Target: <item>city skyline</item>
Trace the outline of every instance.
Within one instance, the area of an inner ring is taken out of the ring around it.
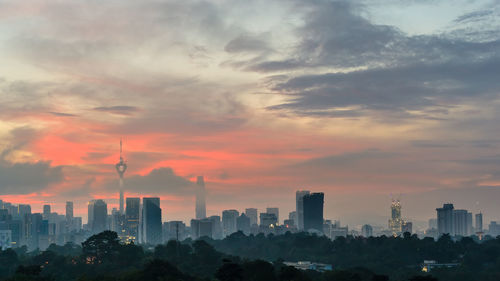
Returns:
[[[349,225],[387,224],[387,208],[394,194],[401,194],[405,216],[411,219],[414,228],[423,227],[436,208],[449,201],[473,213],[484,212],[484,221],[500,221],[500,208],[495,199],[500,197],[500,131],[496,130],[500,119],[500,83],[497,78],[500,67],[499,5],[492,0],[398,1],[361,0],[343,1],[250,0],[243,4],[230,1],[48,1],[29,0],[0,3],[0,159],[0,198],[18,204],[29,204],[39,212],[48,203],[55,212],[64,213],[66,200],[74,202],[74,215],[86,218],[87,202],[98,198],[107,201],[108,209],[119,208],[118,141],[123,136],[127,169],[124,175],[124,197],[159,197],[163,219],[188,221],[193,217],[197,176],[203,175],[206,192],[200,198],[200,211],[206,204],[206,216],[220,214],[220,210],[280,207],[280,221],[296,208],[296,190],[324,193],[324,216]]]

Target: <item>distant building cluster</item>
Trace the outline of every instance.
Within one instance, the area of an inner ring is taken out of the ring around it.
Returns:
[[[196,182],[195,197],[195,216],[188,227],[183,221],[173,221],[163,222],[159,197],[124,197],[124,174],[128,166],[122,155],[122,144],[120,140],[120,158],[115,167],[119,177],[119,209],[114,208],[109,212],[107,203],[102,199],[91,200],[88,204],[88,219],[87,224],[82,225],[82,218],[73,216],[73,202],[66,202],[65,216],[51,211],[51,205],[43,205],[43,213],[32,213],[31,206],[24,204],[16,205],[0,200],[0,249],[14,247],[27,246],[29,250],[45,249],[52,243],[61,245],[69,242],[80,243],[92,235],[107,230],[115,231],[124,243],[136,243],[154,245],[172,240],[197,239],[204,237],[215,239],[222,239],[236,232],[241,232],[246,235],[263,233],[279,235],[288,232],[307,232],[326,236],[332,239],[349,235],[367,237],[384,235],[389,236],[399,236],[405,233],[413,234],[413,223],[402,218],[402,206],[400,200],[392,200],[387,228],[365,224],[361,228],[360,232],[341,225],[339,221],[324,219],[324,193],[305,190],[297,190],[295,196],[296,209],[282,219],[278,207],[269,207],[263,212],[259,212],[257,208],[247,208],[241,212],[235,209],[223,210],[221,215],[206,216],[206,194],[204,176],[198,176]],[[491,221],[487,233],[483,228],[483,216],[481,212],[474,216],[466,210],[454,209],[453,204],[448,203],[437,209],[437,217],[429,221],[429,229],[422,234],[436,239],[445,234],[455,237],[476,235],[481,239],[485,235],[500,236],[500,224]],[[297,268],[311,265],[305,264],[297,264]]]

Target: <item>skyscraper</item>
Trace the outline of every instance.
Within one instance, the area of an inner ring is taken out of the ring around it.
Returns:
[[[363,237],[367,238],[373,236],[373,230],[372,226],[371,226],[367,224],[366,224],[362,226],[361,231]]]
[[[467,236],[468,234],[468,230],[467,211],[465,210],[454,210],[453,213],[453,229],[452,234],[454,235],[463,236]]]
[[[246,208],[245,211],[245,215],[250,218],[250,223],[251,225],[258,224],[258,210],[255,208]]]
[[[478,232],[483,232],[483,217],[481,212],[475,215],[475,231]]]
[[[298,230],[304,230],[304,222],[303,203],[303,197],[306,195],[310,194],[310,191],[305,190],[299,191],[301,190],[297,191],[296,192],[296,204],[297,222],[297,226]]]
[[[120,158],[119,162],[115,165],[116,170],[119,176],[119,183],[120,187],[119,192],[119,208],[120,214],[124,214],[124,196],[123,187],[124,185],[123,180],[124,174],[127,168],[127,165],[124,160],[122,154],[122,141],[120,138]]]
[[[401,215],[401,204],[399,200],[395,200],[393,199],[391,203],[391,217],[388,222],[389,228],[389,229],[392,233],[393,237],[398,235],[402,232],[402,228],[403,222]]]
[[[236,219],[239,215],[239,212],[236,210],[225,210],[222,213],[223,236],[228,236],[233,233],[237,231]]]
[[[249,235],[250,233],[250,226],[251,226],[250,222],[250,218],[248,217],[243,213],[237,218],[236,222],[238,231],[242,231],[245,235]]]
[[[213,230],[212,237],[214,239],[222,239],[223,237],[223,233],[221,221],[221,217],[216,215],[212,216],[211,215],[208,219],[212,221],[212,226]]]
[[[196,201],[196,219],[202,219],[206,218],[206,193],[205,188],[204,177],[202,176],[198,176],[197,179]]]
[[[212,238],[213,234],[213,224],[212,220],[206,218],[204,219],[192,219],[191,222],[191,238],[194,240],[198,239],[202,237],[207,237]]]
[[[72,220],[74,215],[73,212],[74,208],[73,203],[74,202],[68,201],[66,203],[66,219],[69,223]]]
[[[269,213],[260,213],[260,224],[261,228],[264,228],[273,227],[277,225],[277,219],[275,214]]]
[[[89,218],[89,226],[93,234],[96,234],[108,229],[107,216],[107,204],[101,198],[96,200],[91,200],[88,207],[89,213],[88,212]]]
[[[303,201],[303,216],[304,230],[308,231],[312,230],[316,230],[322,233],[323,229],[323,223],[324,219],[323,215],[324,199],[324,193],[311,193],[309,194],[305,194],[302,199]]]
[[[268,207],[267,209],[266,207],[266,212],[269,213],[273,214],[275,215],[277,220],[277,224],[281,223],[280,222],[279,217],[279,208],[275,207]]]
[[[127,235],[130,236],[127,238],[137,243],[140,212],[140,198],[126,198],[126,211],[125,215]]]
[[[51,206],[47,204],[45,205],[43,205],[43,215],[44,217],[48,217],[50,215],[51,211]]]
[[[453,212],[454,208],[453,204],[444,204],[442,208],[438,208],[436,209],[437,213],[437,217],[438,235],[440,236],[444,234],[449,234],[453,236],[454,234],[454,224],[453,219],[454,221]]]
[[[160,199],[157,197],[152,197],[146,198],[146,196],[143,200],[143,205],[142,212],[143,210],[142,219],[142,242],[155,245],[162,243],[162,225],[161,216]]]

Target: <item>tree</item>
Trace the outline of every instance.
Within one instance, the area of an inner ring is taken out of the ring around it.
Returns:
[[[220,281],[239,281],[243,280],[243,270],[242,268],[239,264],[230,262],[225,262],[217,271],[215,275],[216,278]]]
[[[117,233],[112,231],[105,231],[98,234],[92,236],[84,242],[82,244],[82,251],[84,259],[87,264],[99,264],[105,261],[110,261],[117,257],[120,248],[120,244],[118,238]]]

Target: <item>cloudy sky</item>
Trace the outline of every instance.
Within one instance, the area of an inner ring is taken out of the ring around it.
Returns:
[[[161,196],[164,220],[188,219],[194,216],[193,181],[198,174],[206,176],[208,214],[220,213],[221,209],[280,206],[282,220],[294,207],[295,190],[325,191],[325,216],[355,226],[366,222],[386,224],[391,196],[402,198],[404,216],[419,223],[435,215],[435,208],[448,201],[475,212],[483,210],[487,221],[500,219],[500,4],[495,0],[361,0],[339,1],[316,0],[112,1],[0,1],[0,199],[16,203],[32,203],[34,211],[41,211],[41,204],[50,203],[56,211],[63,212],[65,200],[75,201],[76,213],[85,217],[86,203],[93,198],[104,198],[111,208],[117,206],[118,184],[114,163],[119,159],[119,140],[122,136],[128,168],[125,181],[127,196]]]

